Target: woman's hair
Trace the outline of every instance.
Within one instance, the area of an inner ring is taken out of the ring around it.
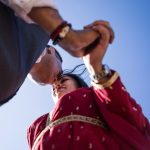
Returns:
[[[77,83],[79,88],[86,87],[88,87],[87,83],[80,77],[79,76],[79,75],[71,73],[67,73],[69,74],[63,74],[70,77],[74,79]]]
[[[80,88],[83,87],[89,87],[87,83],[85,82],[81,76],[82,74],[83,76],[83,74],[86,70],[85,66],[84,68],[80,68],[85,65],[83,64],[79,64],[81,65],[78,65],[71,70],[63,70],[63,71],[61,75],[64,75],[72,77],[77,83]],[[80,70],[77,70],[78,69]]]

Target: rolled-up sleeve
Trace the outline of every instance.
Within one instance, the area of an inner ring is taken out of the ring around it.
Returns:
[[[33,23],[33,22],[30,17],[26,15],[31,11],[31,9],[34,7],[51,7],[55,9],[57,9],[55,3],[54,5],[54,1],[52,0],[0,0],[3,3],[13,9],[16,15],[20,17],[24,20],[29,23]]]

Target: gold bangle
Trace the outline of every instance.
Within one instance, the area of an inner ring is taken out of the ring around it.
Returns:
[[[102,65],[102,70],[98,72],[93,75],[90,75],[90,77],[92,80],[92,81],[96,83],[96,84],[100,82],[99,81],[107,77],[111,76],[112,73],[109,67],[107,66],[109,65]]]

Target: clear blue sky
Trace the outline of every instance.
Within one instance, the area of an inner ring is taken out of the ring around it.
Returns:
[[[109,48],[105,57],[104,62],[119,72],[125,85],[127,89],[130,93],[137,101],[141,106],[146,117],[150,120],[150,112],[149,108],[150,104],[149,98],[150,88],[150,24],[150,1],[148,0],[77,0],[56,0],[56,3],[62,15],[67,21],[72,23],[73,27],[77,29],[81,29],[85,25],[91,23],[92,21],[100,19],[109,21],[114,29],[116,37],[114,43]],[[50,111],[54,105],[51,96],[51,90],[49,86],[43,87],[34,84],[27,78],[17,95],[7,104],[0,108],[0,150],[27,150],[28,146],[26,136],[26,132],[28,127],[35,119],[41,115]],[[70,68],[82,62],[79,60],[81,59],[73,58],[61,49],[57,47],[61,54],[64,59],[63,68]]]

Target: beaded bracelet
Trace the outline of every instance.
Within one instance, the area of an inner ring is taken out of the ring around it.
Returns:
[[[53,41],[53,45],[59,44],[57,43],[64,38],[67,34],[69,31],[71,27],[71,24],[69,24],[65,21],[61,23],[53,32],[50,36],[50,37],[52,40]]]

